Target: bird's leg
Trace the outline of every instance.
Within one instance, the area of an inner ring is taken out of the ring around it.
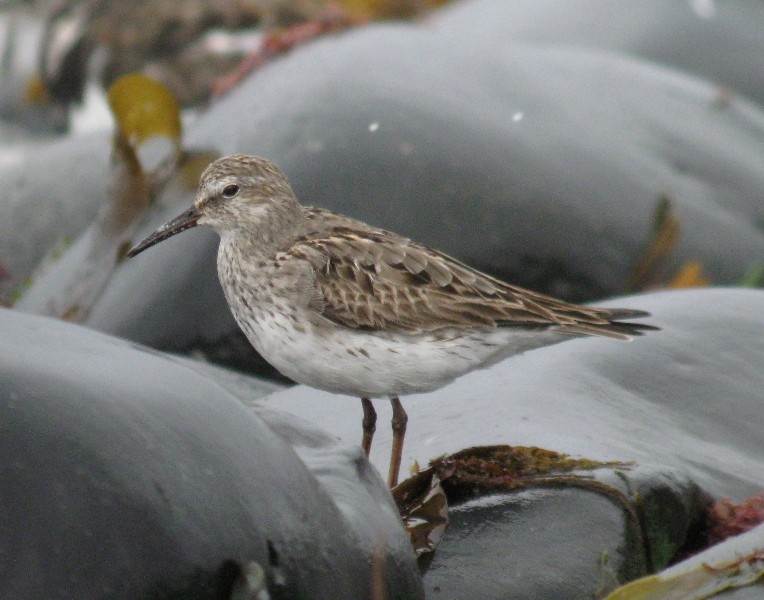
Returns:
[[[362,430],[363,428],[362,447],[367,457],[369,456],[372,440],[375,432],[377,415],[370,399],[365,397],[361,399],[363,409]]]
[[[396,487],[398,480],[398,474],[402,457],[402,453],[408,417],[398,397],[393,397],[391,400],[393,410],[392,425],[393,436],[388,482],[390,488]]]

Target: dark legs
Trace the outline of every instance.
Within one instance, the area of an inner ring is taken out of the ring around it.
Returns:
[[[369,456],[372,440],[375,432],[377,415],[373,406],[369,398],[361,398],[363,410],[362,428],[363,430],[362,447],[367,457]]]
[[[388,480],[388,484],[392,488],[397,485],[405,434],[408,418],[406,413],[401,404],[400,399],[394,396],[391,400],[393,410],[392,425],[393,436],[392,441],[392,447]]]
[[[398,397],[392,397],[391,402],[393,411],[392,424],[392,445],[388,479],[388,484],[393,489],[397,484],[408,417]],[[368,458],[371,446],[376,427],[377,415],[370,399],[365,397],[361,399],[363,411],[362,427],[363,433],[361,446]]]

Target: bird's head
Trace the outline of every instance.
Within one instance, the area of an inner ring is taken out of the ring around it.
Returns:
[[[213,228],[223,237],[234,234],[241,230],[255,231],[262,222],[274,224],[292,214],[298,212],[300,207],[286,178],[276,165],[264,158],[244,155],[231,155],[219,159],[209,165],[201,176],[197,195],[193,206],[158,229],[130,250],[127,255],[131,257],[178,233],[198,225],[204,225]]]

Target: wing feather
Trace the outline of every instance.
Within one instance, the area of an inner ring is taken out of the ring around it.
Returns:
[[[319,236],[300,239],[287,251],[292,257],[305,260],[312,265],[317,293],[325,317],[348,327],[366,330],[384,330],[402,333],[430,332],[450,328],[471,328],[486,329],[515,326],[552,326],[575,335],[597,335],[626,339],[652,326],[614,321],[619,318],[632,318],[646,315],[639,311],[578,306],[508,284],[476,270],[443,253],[426,248],[396,234],[364,226],[363,228],[335,227]]]

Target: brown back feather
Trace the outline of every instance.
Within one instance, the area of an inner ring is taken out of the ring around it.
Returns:
[[[561,331],[577,335],[595,335],[626,339],[652,327],[637,323],[618,323],[614,319],[639,317],[648,314],[639,311],[585,307],[571,304],[508,284],[474,269],[443,253],[426,248],[398,235],[358,223],[359,227],[335,226],[315,237],[307,236],[294,244],[287,254],[308,261],[314,269],[316,287],[322,297],[323,314],[331,320],[355,329],[392,331],[402,333],[430,332],[448,328],[488,329],[510,326],[556,326]]]

